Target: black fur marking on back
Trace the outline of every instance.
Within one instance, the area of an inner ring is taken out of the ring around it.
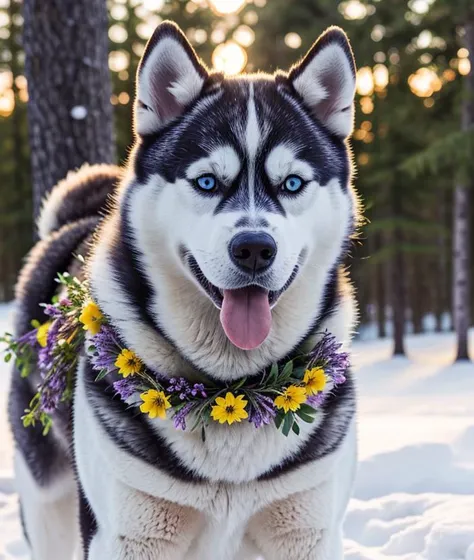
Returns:
[[[83,240],[91,234],[98,222],[99,218],[88,218],[63,227],[43,241],[38,242],[29,255],[18,282],[16,290],[17,306],[15,335],[20,336],[31,329],[30,320],[35,319],[41,322],[47,320],[39,303],[49,302],[54,295],[58,285],[54,280],[58,271],[67,271],[73,258],[73,253]],[[12,376],[8,407],[9,420],[17,447],[24,458],[33,477],[40,486],[46,486],[56,473],[68,468],[70,464],[69,450],[64,448],[51,432],[46,436],[42,436],[42,427],[38,424],[34,427],[25,428],[21,419],[36,391],[35,384],[38,380],[38,374],[34,373],[28,378],[21,378],[19,372],[15,369]],[[70,433],[70,406],[61,406],[54,417],[55,427],[68,437]]]
[[[306,443],[292,456],[269,470],[258,478],[258,480],[271,480],[311,462],[319,460],[332,453],[340,446],[346,436],[351,421],[356,411],[355,388],[351,373],[346,374],[347,379],[345,383],[335,388],[330,394],[321,408],[324,418],[322,422],[311,435]]]
[[[55,280],[57,273],[66,271],[74,258],[74,252],[84,239],[92,233],[99,222],[99,216],[83,219],[68,225],[63,226],[60,230],[51,234],[48,238],[37,243],[31,251],[21,272],[16,287],[16,300],[18,307],[18,312],[15,318],[15,335],[22,335],[31,329],[31,319],[42,321],[46,320],[41,303],[49,302],[54,295],[58,286]]]
[[[113,388],[103,381],[99,382],[94,381],[96,376],[89,363],[84,366],[84,379],[87,401],[92,405],[95,416],[109,437],[119,448],[144,461],[152,466],[181,481],[197,483],[203,482],[204,479],[184,465],[163,437],[153,430],[147,422],[147,417],[134,407],[129,406],[113,393]]]

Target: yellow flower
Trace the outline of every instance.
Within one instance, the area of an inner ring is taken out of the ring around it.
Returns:
[[[303,380],[305,391],[308,396],[315,395],[320,392],[324,390],[327,382],[327,377],[325,373],[323,368],[319,367],[306,370],[304,376]]]
[[[36,335],[37,342],[39,343],[42,348],[46,347],[47,343],[47,338],[49,329],[51,325],[51,322],[47,322],[38,327]]]
[[[249,401],[244,400],[244,396],[240,395],[236,397],[230,392],[226,392],[225,398],[221,397],[217,397],[215,401],[217,404],[212,407],[211,415],[213,419],[221,424],[226,422],[230,425],[236,422],[241,422],[242,419],[248,418],[248,413],[244,410]]]
[[[100,330],[102,318],[102,314],[98,306],[93,301],[89,301],[83,308],[79,320],[84,326],[84,330],[88,330],[92,335],[96,335]]]
[[[143,366],[142,361],[138,358],[134,352],[128,349],[123,349],[117,358],[115,362],[115,366],[120,370],[117,372],[125,377],[139,373]]]
[[[276,407],[280,409],[284,409],[285,413],[298,410],[302,404],[306,401],[307,397],[305,388],[292,385],[287,387],[283,393],[276,398],[274,402]]]
[[[163,391],[159,391],[151,389],[139,395],[144,402],[141,404],[140,409],[142,413],[148,413],[151,419],[157,418],[166,419],[166,410],[170,408],[171,405],[167,397]]]

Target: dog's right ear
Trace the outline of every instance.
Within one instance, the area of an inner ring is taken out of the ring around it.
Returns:
[[[137,72],[137,91],[135,105],[135,127],[137,134],[146,135],[153,133],[184,112],[185,108],[197,98],[201,92],[205,81],[208,76],[207,70],[178,26],[171,22],[166,21],[159,25],[148,42]]]

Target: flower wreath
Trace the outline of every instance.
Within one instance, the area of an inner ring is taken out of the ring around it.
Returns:
[[[18,338],[8,333],[1,339],[7,346],[5,361],[10,361],[14,356],[16,365],[23,378],[39,370],[41,377],[36,393],[22,419],[25,427],[40,422],[46,435],[52,425],[52,415],[60,404],[71,401],[77,364],[84,347],[98,381],[110,375],[114,377],[113,388],[122,400],[152,418],[172,417],[176,428],[186,431],[188,418],[193,418],[192,430],[200,426],[205,437],[205,426],[212,422],[231,425],[246,420],[258,428],[274,422],[286,437],[291,431],[299,435],[298,419],[311,424],[318,409],[335,387],[345,382],[345,374],[349,366],[348,354],[340,350],[341,344],[327,331],[312,351],[281,364],[274,364],[257,377],[248,377],[229,384],[217,384],[210,380],[195,384],[185,377],[167,378],[147,367],[133,350],[124,346],[116,332],[95,302],[91,300],[87,283],[67,274],[58,275],[57,282],[65,288],[66,297],[53,299],[53,304],[42,304],[49,321],[42,324],[32,321],[33,330]]]

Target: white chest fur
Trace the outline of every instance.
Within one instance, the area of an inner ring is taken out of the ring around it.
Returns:
[[[292,436],[287,439],[274,429],[257,431],[251,424],[230,429],[217,426],[203,444],[199,434],[182,434],[166,423],[158,429],[181,459],[209,482],[189,483],[178,480],[120,449],[110,439],[97,421],[87,400],[81,379],[81,370],[76,391],[74,436],[79,475],[87,497],[97,518],[99,529],[94,541],[99,553],[103,554],[111,539],[136,538],[137,534],[149,537],[155,529],[152,520],[160,517],[163,500],[196,511],[199,530],[186,556],[175,556],[187,560],[233,560],[241,546],[250,521],[254,514],[278,500],[282,500],[298,492],[306,492],[323,486],[333,479],[337,470],[338,496],[331,496],[331,504],[326,504],[327,514],[332,517],[335,511],[343,510],[348,497],[355,456],[355,428],[351,427],[344,442],[335,453],[270,481],[254,481],[258,475],[297,450],[306,437],[310,427],[306,426],[301,439]]]

